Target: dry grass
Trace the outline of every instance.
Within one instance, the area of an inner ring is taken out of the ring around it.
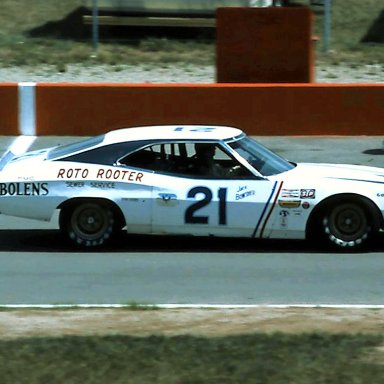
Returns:
[[[92,47],[90,26],[86,26],[81,22],[82,7],[89,2],[85,0],[33,0],[33,4],[28,0],[2,0],[2,7],[0,15],[0,66],[13,66],[51,64],[64,68],[68,63],[82,63],[86,65],[101,64],[115,65],[145,63],[152,65],[166,65],[170,63],[213,64],[215,59],[215,48],[214,39],[205,39],[206,35],[198,33],[194,38],[161,37],[158,33],[150,33],[145,36],[132,30],[122,29],[101,29],[101,41],[96,59]],[[384,8],[378,0],[333,0],[332,14],[331,51],[323,54],[321,40],[317,45],[318,63],[336,65],[348,63],[352,66],[362,64],[382,64],[384,60],[384,44],[362,44],[361,40],[373,22]],[[316,13],[314,33],[321,37],[322,33],[323,17],[322,13]]]
[[[195,384],[249,384],[323,384],[381,384],[384,376],[384,366],[376,363],[369,353],[383,343],[383,337],[379,335],[330,335],[317,333],[293,335],[277,334],[254,334],[208,338],[184,335],[171,337],[159,336],[142,337],[128,336],[45,338],[19,339],[14,341],[0,341],[0,375],[3,384],[26,383],[30,384],[39,383],[115,383],[170,384],[174,383]]]

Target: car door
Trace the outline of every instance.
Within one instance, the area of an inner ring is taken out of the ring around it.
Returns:
[[[179,149],[171,151],[175,156],[168,156],[168,163],[175,165],[168,167],[166,172],[154,171],[158,181],[153,183],[152,232],[157,233],[227,236],[254,236],[259,234],[264,225],[263,219],[272,200],[273,194],[276,189],[276,184],[266,179],[256,176],[229,154],[219,143],[205,142],[179,144]],[[188,160],[183,160],[179,163],[183,156]]]
[[[152,221],[152,231],[156,233],[225,236],[244,237],[261,236],[273,209],[275,197],[277,193],[277,184],[268,180],[251,178],[233,179],[193,179],[178,177],[168,177],[163,185],[154,187],[153,192]]]
[[[152,194],[150,211],[152,219],[151,224],[151,232],[159,234],[181,234],[225,236],[258,236],[265,226],[266,220],[270,215],[268,210],[276,190],[276,184],[266,179],[256,176],[229,153],[217,142],[202,141],[194,142],[182,142],[171,141],[152,144],[120,161],[127,165],[149,170],[153,172],[151,176]]]

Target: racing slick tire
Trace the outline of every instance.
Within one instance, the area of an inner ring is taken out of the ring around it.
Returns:
[[[321,232],[322,238],[325,242],[327,246],[333,249],[344,250],[359,250],[367,246],[372,240],[378,232],[379,226],[378,220],[374,213],[374,208],[372,203],[353,199],[335,201],[328,205],[326,209],[322,211],[323,214],[319,216],[321,220],[318,228]]]
[[[107,204],[99,202],[82,202],[80,203],[71,205],[62,209],[60,216],[60,228],[73,243],[79,246],[86,247],[94,247],[101,246],[109,242],[115,233],[118,226],[117,217],[112,207]]]

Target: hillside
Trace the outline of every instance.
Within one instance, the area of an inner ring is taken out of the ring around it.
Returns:
[[[100,31],[101,41],[96,59],[94,55],[91,40],[91,27],[82,24],[82,16],[85,11],[86,0],[34,0],[32,6],[30,0],[3,0],[0,15],[0,66],[11,66],[53,64],[59,66],[68,63],[79,63],[90,64],[95,62],[114,65],[125,64],[148,63],[167,65],[169,63],[213,64],[214,60],[214,39],[207,33],[200,33],[195,36],[186,35],[183,31],[183,39],[176,39],[180,34],[171,37],[158,34],[155,30],[143,38],[133,31],[125,29],[104,28]],[[347,63],[353,66],[359,63],[384,65],[384,44],[370,44],[361,42],[384,11],[384,4],[376,0],[332,0],[332,22],[330,51],[326,54],[322,50],[321,40],[317,45],[317,57],[319,61],[334,64]],[[316,10],[314,33],[322,38],[323,14]],[[302,0],[298,3],[308,3]]]

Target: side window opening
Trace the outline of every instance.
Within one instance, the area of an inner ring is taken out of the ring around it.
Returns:
[[[184,177],[219,178],[246,177],[253,176],[250,172],[223,150],[220,145],[213,143],[188,142],[184,143],[162,143],[146,147],[119,160],[119,164],[151,170],[162,173],[176,175]]]
[[[193,175],[199,176],[205,178],[230,178],[253,177],[252,173],[226,152],[220,145],[211,143],[195,143],[195,155],[192,157],[193,161],[191,165],[191,171]]]

